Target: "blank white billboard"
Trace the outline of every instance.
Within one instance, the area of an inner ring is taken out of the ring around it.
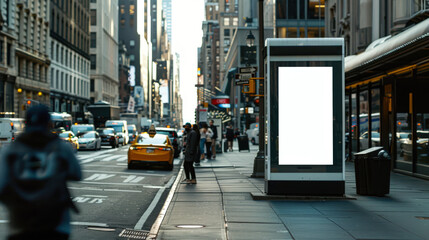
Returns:
[[[333,165],[333,67],[279,67],[279,140],[278,144],[279,158],[279,165]]]

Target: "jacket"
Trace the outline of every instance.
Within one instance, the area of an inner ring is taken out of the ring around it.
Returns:
[[[33,131],[29,132],[25,132],[18,137],[16,141],[7,148],[3,149],[0,154],[0,194],[3,192],[8,190],[11,177],[8,171],[11,167],[8,162],[9,156],[19,155],[29,151],[39,151],[45,148],[49,144],[55,144],[57,148],[56,152],[60,158],[64,160],[66,172],[65,174],[66,180],[79,181],[82,177],[81,168],[71,146],[57,137],[57,136],[48,132],[38,131]],[[69,207],[64,207],[62,217],[56,224],[55,229],[46,229],[44,222],[40,221],[40,224],[30,226],[25,222],[28,220],[32,222],[38,219],[30,219],[28,214],[22,214],[22,211],[18,208],[14,206],[7,206],[10,218],[10,234],[18,234],[25,233],[29,231],[45,229],[47,231],[52,230],[63,233],[68,234],[70,233],[70,218]]]
[[[215,140],[217,139],[218,135],[216,126],[212,125],[213,126],[210,126],[211,131],[212,129],[213,134],[212,139]]]
[[[192,130],[192,131],[188,133],[187,138],[186,144],[185,159],[186,162],[195,162],[199,157],[199,148],[200,138],[198,133],[194,130]]]

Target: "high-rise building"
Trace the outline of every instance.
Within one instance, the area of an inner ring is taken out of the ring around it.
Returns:
[[[25,108],[28,102],[33,103],[40,103],[49,105],[49,101],[50,87],[48,70],[50,62],[48,55],[49,33],[49,25],[56,25],[49,22],[49,0],[42,0],[40,1],[16,1],[15,16],[15,20],[9,19],[9,24],[15,24],[16,39],[15,56],[15,62],[13,63],[17,69],[17,76],[15,84],[16,98],[12,99],[6,95],[6,100],[13,100],[15,103],[15,110],[19,112],[19,117],[25,117]],[[10,85],[6,84],[6,94],[10,93],[9,89]],[[6,1],[10,8],[13,1]],[[12,48],[6,46],[6,51]],[[14,59],[10,59],[11,64]]]
[[[119,87],[118,72],[118,43],[119,39],[118,32],[118,0],[112,0],[108,1],[91,1],[90,6],[90,29],[91,35],[90,58],[90,64],[91,102],[105,101],[113,105],[118,105],[118,91]]]
[[[140,45],[140,36],[137,31],[138,19],[138,10],[137,0],[119,0],[119,42],[125,45],[130,62],[129,65],[130,70],[129,71],[129,86],[133,88],[137,86],[142,87],[143,83],[141,78]],[[139,101],[136,102],[136,110],[143,111],[144,107],[144,97],[139,95]],[[128,104],[129,97],[134,92],[129,92],[126,96],[120,94],[120,105]],[[123,83],[119,88],[124,88]],[[144,93],[146,89],[142,88],[143,92]]]
[[[86,106],[90,104],[90,82],[89,78],[90,70],[89,51],[90,45],[96,45],[93,38],[90,44],[89,23],[89,1],[80,1],[76,0],[66,1],[56,1],[50,0],[50,34],[51,38],[49,55],[51,60],[50,75],[51,76],[50,93],[51,110],[55,112],[66,112],[70,113],[75,117],[83,117],[83,112],[86,111]]]
[[[15,62],[15,53],[17,32],[15,30],[15,19],[16,5],[10,1],[6,0],[1,0],[0,3],[0,65],[0,117],[14,117],[18,116],[19,107],[17,103],[19,98],[22,98],[22,93],[20,94],[16,91],[15,86],[17,72],[17,68]]]
[[[172,0],[163,0],[163,8],[162,8],[164,16],[166,20],[166,26],[168,37],[168,41],[171,42],[172,36]]]

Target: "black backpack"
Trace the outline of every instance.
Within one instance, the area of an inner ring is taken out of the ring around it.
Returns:
[[[72,200],[66,184],[67,178],[67,160],[62,158],[58,153],[58,147],[61,140],[56,140],[51,142],[44,149],[35,149],[30,147],[25,144],[18,142],[13,146],[23,150],[18,152],[14,152],[7,155],[5,160],[9,175],[7,181],[7,185],[2,193],[0,193],[0,199],[8,208],[10,212],[10,218],[18,222],[20,226],[29,229],[42,230],[39,228],[48,229],[53,229],[61,222],[65,208],[72,208],[76,213],[78,211]]]

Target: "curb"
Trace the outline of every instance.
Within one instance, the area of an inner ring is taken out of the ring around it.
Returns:
[[[172,187],[166,200],[156,220],[152,226],[150,231],[146,239],[151,240],[155,240],[158,234],[161,225],[163,221],[165,216],[176,190],[179,183],[181,179],[183,171],[183,167],[182,166]]]
[[[356,198],[349,196],[345,195],[341,196],[304,196],[274,195],[268,195],[264,193],[250,193],[251,196],[253,200],[356,200]]]

